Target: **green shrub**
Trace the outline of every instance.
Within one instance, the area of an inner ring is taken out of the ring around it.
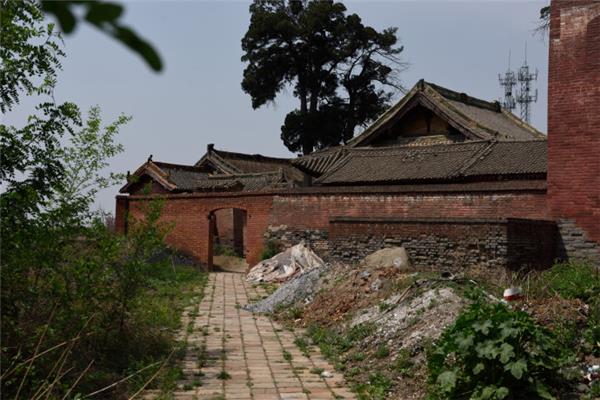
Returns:
[[[553,393],[568,386],[565,367],[572,363],[573,357],[559,343],[554,335],[546,329],[535,324],[529,315],[520,311],[513,311],[503,304],[486,303],[483,299],[478,299],[465,311],[461,314],[453,325],[446,329],[438,341],[428,354],[429,382],[428,399],[555,399]]]
[[[390,354],[388,347],[383,344],[379,345],[375,353],[375,357],[378,358],[385,358],[389,356]]]
[[[377,372],[370,375],[367,383],[364,383],[355,385],[354,389],[358,396],[358,400],[382,400],[386,398],[386,394],[391,387],[391,381],[384,375],[378,372]]]
[[[374,332],[375,328],[374,324],[366,323],[362,323],[351,328],[346,332],[341,332],[330,328],[317,325],[312,325],[308,327],[307,334],[319,348],[324,356],[332,360],[337,365],[341,367],[340,356],[359,344],[367,337]]]
[[[266,242],[264,247],[261,252],[261,260],[264,260],[272,258],[280,252],[279,246],[277,242],[271,240]]]
[[[391,366],[391,368],[399,373],[404,377],[408,377],[412,376],[414,364],[409,351],[406,349],[401,349],[398,354],[395,360]]]

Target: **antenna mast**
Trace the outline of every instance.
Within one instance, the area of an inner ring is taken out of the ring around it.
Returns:
[[[509,50],[508,64],[508,68],[503,77],[500,73],[498,76],[500,85],[504,88],[504,99],[499,99],[502,107],[510,111],[515,110],[516,106],[515,98],[513,96],[513,87],[515,87],[517,83],[516,75],[510,68],[510,62],[511,54]]]
[[[527,62],[527,44],[525,44],[525,59],[523,64],[519,69],[517,78],[520,85],[520,89],[517,93],[516,100],[519,104],[520,108],[520,115],[521,119],[530,124],[531,112],[531,103],[537,102],[538,96],[538,91],[536,88],[534,93],[532,93],[531,82],[537,80],[538,71],[530,72]]]

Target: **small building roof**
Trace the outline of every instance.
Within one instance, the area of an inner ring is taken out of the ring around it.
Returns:
[[[247,154],[214,149],[214,145],[208,144],[206,153],[194,166],[200,168],[211,167],[223,174],[241,174],[256,173],[275,172],[282,170],[286,179],[293,181],[302,181],[303,177],[302,172],[293,166],[291,160],[292,159],[269,157],[258,154]]]
[[[128,182],[120,189],[120,193],[129,193],[137,190],[136,185],[145,175],[161,186],[164,190],[175,193],[180,192],[225,191],[255,191],[288,186],[289,184],[281,169],[275,171],[254,173],[210,174],[204,168],[193,166],[168,163],[149,160],[141,166],[128,178]]]

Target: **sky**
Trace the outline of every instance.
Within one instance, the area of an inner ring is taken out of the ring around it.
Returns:
[[[66,54],[55,92],[55,100],[76,102],[84,111],[95,105],[100,105],[105,123],[113,122],[120,114],[131,116],[133,120],[121,129],[118,139],[126,150],[111,161],[111,172],[133,171],[152,154],[154,160],[192,165],[205,153],[207,143],[214,143],[217,149],[284,157],[292,156],[280,139],[280,128],[286,114],[298,105],[290,92],[280,94],[273,105],[254,110],[249,96],[242,91],[240,84],[243,70],[241,40],[249,25],[248,1],[198,1],[145,1],[125,2],[124,21],[154,45],[161,55],[165,66],[163,72],[155,73],[135,54],[91,27],[82,25],[64,40]],[[512,54],[511,66],[514,70],[523,63],[526,43],[528,64],[540,73],[534,87],[538,89],[539,100],[532,107],[532,125],[546,133],[548,42],[534,32],[540,8],[547,4],[547,0],[527,1],[379,1],[344,1],[349,13],[357,13],[365,23],[379,30],[392,26],[398,27],[399,41],[405,47],[401,58],[410,65],[401,76],[403,85],[409,88],[422,78],[428,81],[487,100],[496,100],[503,95],[497,77],[507,69],[509,50]],[[13,112],[3,117],[5,123],[21,126],[37,103],[36,99],[25,99]],[[99,192],[95,207],[114,212],[114,197],[119,190],[117,186]]]

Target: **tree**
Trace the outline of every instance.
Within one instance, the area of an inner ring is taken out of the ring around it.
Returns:
[[[396,28],[387,28],[380,32],[363,24],[359,16],[355,14],[346,15],[346,6],[335,1],[279,0],[255,0],[250,7],[251,17],[250,26],[242,41],[243,61],[247,62],[241,85],[244,91],[250,95],[255,109],[275,100],[276,96],[288,86],[293,87],[293,92],[300,102],[300,106],[288,114],[281,129],[281,138],[288,149],[309,154],[314,150],[347,142],[354,134],[356,127],[365,125],[387,108],[392,93],[385,88],[399,89],[398,73],[405,67],[398,57],[404,48],[397,46]]]
[[[141,328],[133,313],[139,302],[138,297],[171,268],[148,259],[161,248],[166,229],[160,222],[160,203],[149,205],[147,218],[138,221],[130,217],[130,235],[124,237],[110,233],[92,207],[96,192],[114,181],[115,175],[103,176],[109,159],[122,151],[122,146],[113,142],[119,128],[130,119],[121,115],[115,122],[103,126],[98,106],[92,108],[84,121],[78,106],[69,102],[57,104],[52,96],[63,51],[53,24],[47,24],[37,2],[30,1],[3,1],[1,17],[1,112],[10,112],[23,96],[40,95],[42,102],[20,127],[0,124],[0,178],[3,183],[0,195],[0,303],[3,309],[0,324],[0,364],[5,367],[0,378],[2,397],[18,399],[65,398],[82,398],[81,391],[92,392],[107,385],[106,380],[120,381],[132,366],[166,356],[171,350],[163,339],[165,333],[152,325]],[[112,398],[118,395],[103,393]]]

